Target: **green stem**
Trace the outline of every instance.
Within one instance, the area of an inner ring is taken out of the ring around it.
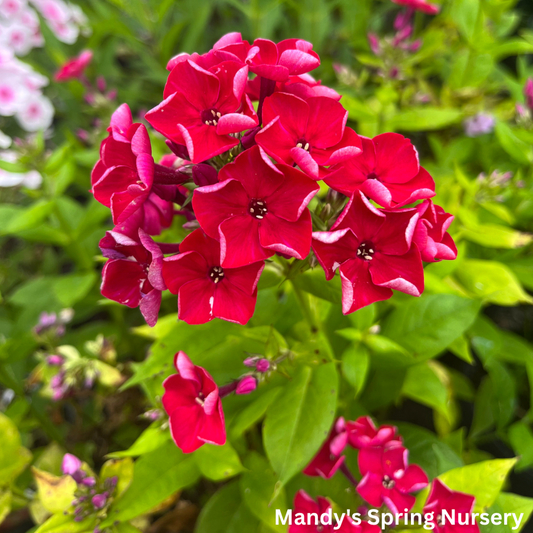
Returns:
[[[315,333],[319,330],[319,326],[313,315],[310,305],[308,295],[301,290],[294,282],[294,280],[290,280],[297,300],[305,320],[306,320],[312,332]]]

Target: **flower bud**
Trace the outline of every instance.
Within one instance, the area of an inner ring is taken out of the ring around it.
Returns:
[[[241,395],[248,394],[254,391],[257,387],[257,379],[252,376],[246,376],[240,380],[238,384],[235,393]]]
[[[51,366],[60,366],[62,365],[64,360],[62,356],[58,355],[49,355],[51,356],[47,356],[46,361],[47,364]]]
[[[106,89],[106,82],[104,77],[102,76],[98,76],[96,82],[98,90],[103,93]]]
[[[258,361],[256,365],[256,369],[257,371],[262,373],[267,372],[270,368],[270,361],[267,359],[262,358]]]
[[[377,35],[372,33],[368,33],[367,37],[368,37],[369,44],[372,51],[375,55],[379,55],[381,51],[381,46],[380,48],[379,40]]]
[[[96,494],[91,500],[92,504],[95,509],[101,509],[106,506],[107,500],[107,493],[102,493],[104,494]]]
[[[250,368],[256,368],[256,365],[258,361],[258,357],[247,357],[243,362],[244,365]]]
[[[82,480],[82,484],[88,487],[93,487],[96,483],[96,481],[94,477],[88,477]]]
[[[64,456],[62,463],[62,470],[63,474],[68,475],[73,475],[80,470],[82,464],[80,459],[71,454],[67,453]]]

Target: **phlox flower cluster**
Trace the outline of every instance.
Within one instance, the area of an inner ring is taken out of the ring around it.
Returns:
[[[398,518],[398,524],[424,525],[437,533],[480,533],[478,524],[461,525],[443,521],[444,511],[450,515],[453,511],[466,515],[473,513],[475,502],[474,496],[453,491],[437,478],[433,481],[422,513],[418,513],[418,518],[411,513],[416,501],[415,494],[429,486],[428,477],[420,466],[409,463],[409,453],[395,427],[386,425],[377,427],[370,417],[362,417],[352,422],[339,418],[335,423],[326,441],[316,456],[304,471],[307,476],[319,476],[329,480],[336,472],[343,473],[354,484],[357,492],[364,502],[356,513],[332,520],[329,524],[303,522],[308,515],[321,517],[325,513],[331,512],[331,503],[324,497],[313,498],[303,490],[297,492],[294,502],[292,517],[302,516],[301,522],[294,520],[288,529],[289,533],[303,533],[340,531],[344,533],[378,533],[382,530],[377,520],[381,512],[391,513]],[[356,480],[345,464],[344,451],[348,446],[357,450],[360,481]]]
[[[112,117],[108,137],[101,143],[100,158],[92,171],[92,191],[97,201],[110,208],[115,226],[99,244],[108,260],[103,270],[102,295],[141,311],[148,324],[156,324],[162,292],[168,290],[178,297],[178,317],[190,324],[206,323],[215,317],[245,325],[254,313],[258,282],[267,261],[307,260],[313,253],[329,280],[339,272],[342,282],[344,313],[350,313],[374,302],[391,298],[394,289],[419,297],[424,289],[423,263],[456,258],[457,250],[447,230],[454,218],[430,200],[435,194],[435,182],[420,164],[417,151],[410,140],[397,133],[385,133],[372,138],[361,137],[347,125],[348,115],[337,92],[311,77],[310,72],[321,64],[310,42],[291,38],[277,43],[261,38],[249,44],[238,32],[223,36],[207,54],[181,54],[171,59],[162,102],[144,115],[149,124],[165,137],[169,152],[158,164],[152,157],[150,136],[144,124],[134,123],[127,103],[119,107]],[[161,244],[152,238],[170,226],[176,213],[185,217],[184,229],[195,229],[179,244]],[[321,181],[332,190],[327,195],[319,194]]]

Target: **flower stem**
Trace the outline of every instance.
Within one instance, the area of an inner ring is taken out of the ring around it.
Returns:
[[[294,280],[290,280],[297,300],[305,320],[306,320],[313,334],[319,331],[319,327],[313,315],[309,301],[308,295],[303,292],[294,282]]]
[[[355,486],[359,484],[345,463],[343,463],[339,469],[342,474]]]

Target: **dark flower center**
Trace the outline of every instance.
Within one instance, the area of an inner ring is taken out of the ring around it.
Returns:
[[[444,521],[442,516],[440,513],[437,517],[436,521],[437,525],[438,526],[440,527],[444,525]]]
[[[258,199],[251,199],[249,205],[249,211],[250,215],[259,220],[263,219],[266,214],[268,213],[268,209],[265,201]]]
[[[392,479],[388,476],[384,476],[383,481],[383,487],[386,489],[393,489],[395,485],[395,480]]]
[[[368,261],[370,261],[374,258],[372,256],[374,255],[375,251],[373,244],[368,242],[365,242],[360,244],[357,250],[357,256],[361,259]]]
[[[195,399],[196,403],[202,407],[203,407],[205,402],[205,398],[202,392],[199,392],[197,397]]]
[[[211,126],[215,126],[218,124],[218,120],[221,118],[222,114],[218,111],[215,109],[210,109],[202,111],[201,115],[201,119],[204,124]]]
[[[296,145],[297,148],[301,148],[307,151],[311,150],[310,149],[310,144],[304,139],[299,139]]]
[[[222,267],[218,266],[213,266],[215,267],[212,267],[209,273],[209,276],[212,281],[216,284],[221,281],[224,277],[224,271]]]
[[[368,180],[369,179],[378,179],[378,177],[375,172],[372,172],[367,175]]]

